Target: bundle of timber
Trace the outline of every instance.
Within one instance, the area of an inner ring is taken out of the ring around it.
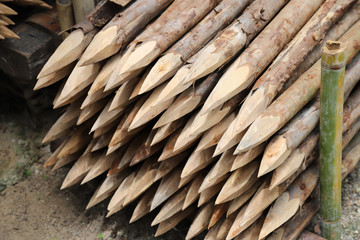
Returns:
[[[53,8],[52,7],[46,3],[41,0],[0,0],[0,41],[1,39],[10,38],[19,38],[19,36],[9,29],[8,26],[11,25],[16,24],[7,16],[13,15],[17,15],[18,13],[8,6],[4,4],[8,3],[6,2],[10,2],[19,5],[24,5],[37,6],[49,9]]]
[[[355,57],[360,48],[360,2],[353,0],[253,0],[204,0],[200,3],[192,0],[133,0],[101,29],[80,27],[72,32],[58,48],[40,72],[35,89],[46,87],[66,77],[54,101],[54,108],[66,106],[65,111],[45,136],[44,143],[63,138],[62,143],[45,164],[55,169],[74,162],[62,185],[62,189],[79,183],[83,184],[103,174],[107,176],[91,198],[87,209],[111,196],[108,217],[134,202],[138,202],[129,222],[133,222],[155,209],[160,209],[151,225],[158,225],[156,236],[163,234],[193,213],[197,213],[188,231],[186,239],[191,239],[207,229],[206,239],[295,239],[318,209],[318,196],[317,183],[319,174],[317,166],[319,133],[317,126],[319,121],[320,51],[326,39],[339,40],[346,46],[347,70],[345,80],[344,133],[343,172],[344,178],[359,162],[360,120],[360,89],[357,83],[360,78],[360,56]]]

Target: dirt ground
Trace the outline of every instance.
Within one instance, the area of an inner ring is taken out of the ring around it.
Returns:
[[[135,240],[140,239],[154,239],[155,228],[151,228],[150,224],[156,213],[148,215],[133,224],[128,224],[134,206],[129,207],[114,215],[109,218],[105,218],[107,205],[109,200],[105,201],[85,212],[86,205],[101,179],[96,179],[82,186],[78,185],[65,190],[60,191],[60,186],[68,171],[69,166],[54,172],[43,168],[43,164],[50,154],[50,145],[42,146],[41,140],[59,113],[50,110],[38,117],[42,121],[40,129],[35,130],[26,111],[22,108],[13,107],[10,103],[13,99],[0,99],[0,211],[0,240],[14,240],[37,239],[51,240],[70,239],[82,239],[86,240],[99,239]],[[350,240],[360,239],[360,166],[344,181],[343,196],[343,219],[344,235],[343,239]],[[162,240],[167,239],[177,240],[184,239],[189,223],[185,222],[165,235],[156,239]],[[312,231],[317,231],[317,220],[316,218],[308,228]]]

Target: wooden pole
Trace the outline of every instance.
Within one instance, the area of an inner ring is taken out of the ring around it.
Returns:
[[[342,133],[343,97],[343,87],[345,71],[345,59],[344,46],[339,42],[331,41],[327,41],[326,45],[322,48],[321,59],[321,81],[320,100],[321,104],[320,123],[320,204],[321,223],[322,231],[322,236],[328,239],[341,239],[341,227],[340,223],[341,213],[341,164],[342,142]]]
[[[73,13],[72,4],[71,0],[57,0],[56,3],[58,14],[59,16],[59,20],[61,31],[65,31],[75,24],[74,19]],[[64,40],[69,34],[70,33],[64,32],[61,35],[61,36]]]
[[[82,21],[86,16],[88,14],[95,8],[95,4],[94,0],[72,0],[73,5],[73,9],[76,23],[78,23]]]

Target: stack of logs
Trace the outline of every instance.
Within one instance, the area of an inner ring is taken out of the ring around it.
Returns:
[[[40,72],[35,89],[43,88],[65,78],[53,103],[55,108],[66,106],[65,111],[44,137],[44,144],[62,138],[62,143],[44,165],[56,169],[74,162],[62,185],[63,189],[79,183],[83,184],[103,174],[107,177],[96,190],[87,207],[91,207],[111,196],[108,217],[133,202],[137,203],[130,221],[134,222],[154,209],[160,209],[151,225],[158,225],[156,236],[163,234],[193,213],[197,213],[188,231],[186,239],[191,239],[207,229],[206,239],[295,239],[318,209],[318,139],[320,68],[320,49],[326,39],[339,40],[346,45],[347,67],[345,79],[345,98],[343,132],[343,178],[355,167],[360,157],[360,89],[357,83],[360,78],[360,56],[355,56],[360,48],[360,2],[353,0],[253,0],[203,0],[201,4],[193,0],[133,0],[99,30],[87,21],[78,25],[58,48]]]
[[[11,8],[4,4],[7,2],[10,2],[19,5],[24,5],[37,6],[42,7],[47,9],[51,9],[52,7],[46,3],[41,0],[0,0],[0,41],[1,39],[10,38],[19,38],[19,36],[9,29],[8,26],[11,25],[16,24],[7,16],[12,15],[17,15],[17,12],[15,11]]]

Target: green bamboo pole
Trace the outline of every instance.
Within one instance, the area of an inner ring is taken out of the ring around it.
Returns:
[[[58,12],[60,27],[61,31],[65,31],[69,29],[75,24],[74,19],[72,4],[71,0],[57,0],[56,3]],[[70,33],[64,32],[61,35],[61,36],[64,40],[69,34]]]
[[[340,222],[341,214],[341,164],[342,142],[342,133],[343,97],[343,87],[345,71],[345,49],[340,42],[331,41],[327,41],[321,52],[321,82],[320,99],[321,103],[320,124],[320,206],[322,236],[328,239],[334,240],[341,239],[341,226]]]

